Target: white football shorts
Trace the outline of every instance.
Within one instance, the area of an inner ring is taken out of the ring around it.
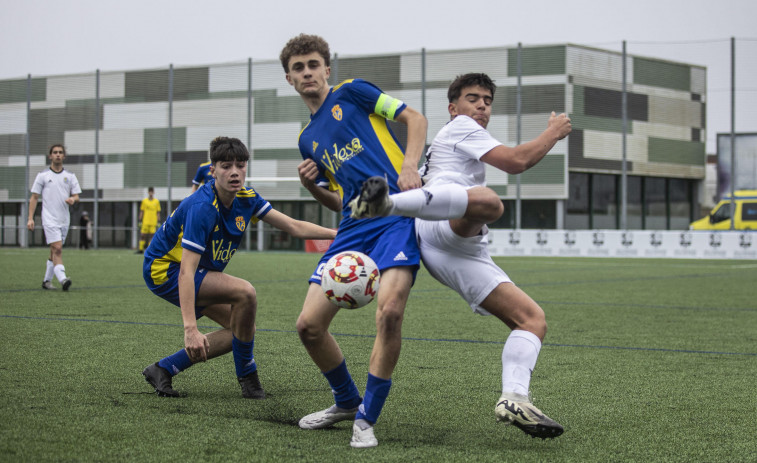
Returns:
[[[46,241],[48,245],[58,241],[65,242],[69,228],[69,225],[55,225],[49,226],[43,224],[43,227]]]
[[[487,248],[488,238],[488,229],[485,225],[481,234],[473,237],[463,238],[453,232],[448,221],[432,221],[416,219],[416,230],[423,262],[431,275],[439,281],[457,292],[467,301],[475,314],[491,315],[479,305],[500,283],[512,283],[507,274],[493,262]]]

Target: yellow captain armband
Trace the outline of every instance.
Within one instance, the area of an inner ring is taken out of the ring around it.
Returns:
[[[375,113],[385,118],[385,119],[394,120],[398,108],[403,105],[402,101],[389,96],[389,95],[382,93],[376,103],[374,110]]]

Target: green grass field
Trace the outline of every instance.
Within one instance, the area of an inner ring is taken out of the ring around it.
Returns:
[[[376,426],[377,449],[350,449],[351,423],[340,423],[331,429],[308,431],[297,428],[299,417],[332,404],[331,390],[300,344],[294,326],[306,289],[306,281],[319,256],[301,253],[238,253],[226,271],[250,280],[257,290],[259,301],[255,355],[268,399],[261,401],[242,400],[230,354],[194,367],[174,378],[174,387],[187,396],[177,399],[158,398],[139,372],[147,365],[183,347],[183,333],[178,309],[152,295],[141,280],[141,257],[125,250],[63,251],[67,270],[74,284],[69,292],[41,290],[46,249],[0,249],[0,313],[2,357],[0,364],[0,462],[60,461],[433,461],[604,462],[608,461],[721,462],[757,461],[757,393],[757,261],[634,260],[574,258],[496,258],[510,276],[544,308],[550,328],[531,383],[535,404],[567,428],[556,440],[541,441],[495,421],[493,409],[501,387],[500,353],[508,331],[497,319],[472,315],[465,302],[421,270],[406,310],[403,349],[389,399]],[[359,388],[364,387],[374,330],[374,304],[360,310],[340,312],[332,326]],[[212,321],[200,319],[202,331],[214,330]]]

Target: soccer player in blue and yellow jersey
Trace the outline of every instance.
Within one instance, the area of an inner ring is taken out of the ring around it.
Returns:
[[[253,351],[257,302],[255,288],[247,281],[222,272],[235,253],[247,227],[260,219],[298,238],[334,239],[335,231],[307,222],[296,220],[276,210],[255,191],[244,187],[249,152],[242,142],[236,138],[218,137],[211,144],[211,171],[214,178],[181,202],[160,228],[145,253],[143,276],[149,289],[158,296],[181,308],[184,330],[184,348],[145,368],[143,374],[159,396],[174,397],[180,396],[172,387],[172,377],[195,364],[232,351],[238,380],[245,398],[261,399],[266,396],[259,382]],[[198,330],[197,321],[203,315],[219,323],[223,328],[205,335]]]
[[[209,161],[199,165],[197,170],[195,176],[192,181],[192,193],[194,193],[198,188],[204,184],[209,182],[213,178],[210,170],[211,168],[211,162]]]
[[[332,88],[328,86],[330,55],[328,44],[321,37],[302,34],[290,40],[281,52],[280,59],[288,81],[300,95],[311,112],[310,121],[300,134],[299,147],[304,161],[297,167],[301,182],[319,202],[343,214],[336,238],[310,278],[310,286],[297,325],[297,331],[307,351],[326,378],[334,394],[335,404],[327,409],[307,415],[298,422],[302,429],[325,428],[341,420],[354,419],[351,447],[372,447],[378,444],[373,429],[389,392],[392,374],[398,360],[401,346],[401,324],[408,295],[420,262],[419,252],[414,233],[413,219],[395,216],[356,221],[350,217],[349,201],[359,194],[363,180],[376,175],[385,176],[392,193],[420,187],[421,183],[417,168],[425,143],[427,122],[424,116],[370,83],[359,79],[348,80]],[[376,262],[381,272],[381,283],[377,298],[376,333],[365,393],[362,398],[347,368],[344,356],[328,328],[339,309],[325,298],[320,286],[322,267],[331,256],[346,249],[365,252]],[[407,146],[404,151],[388,126],[388,120],[395,120],[407,126]]]

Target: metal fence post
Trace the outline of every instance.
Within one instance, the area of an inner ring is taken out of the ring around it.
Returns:
[[[623,39],[622,46],[622,98],[621,102],[622,124],[622,154],[621,177],[621,206],[620,229],[627,230],[627,129],[628,125],[627,112],[627,60],[626,41]]]
[[[173,117],[172,119],[173,103],[173,65],[169,64],[168,103],[168,122],[167,145],[167,196],[168,194],[167,203],[167,214],[170,214],[172,207],[172,125]]]
[[[516,99],[516,146],[521,143],[522,115],[522,43],[519,41],[517,51],[517,76]],[[515,223],[515,229],[521,229],[521,224],[522,205],[521,202],[521,175],[516,173],[516,200]]]
[[[99,245],[99,160],[99,143],[100,117],[100,72],[98,68],[96,71],[96,87],[95,110],[95,139],[94,168],[95,179],[94,192],[93,231],[93,240],[92,244],[94,249],[98,249]]]

